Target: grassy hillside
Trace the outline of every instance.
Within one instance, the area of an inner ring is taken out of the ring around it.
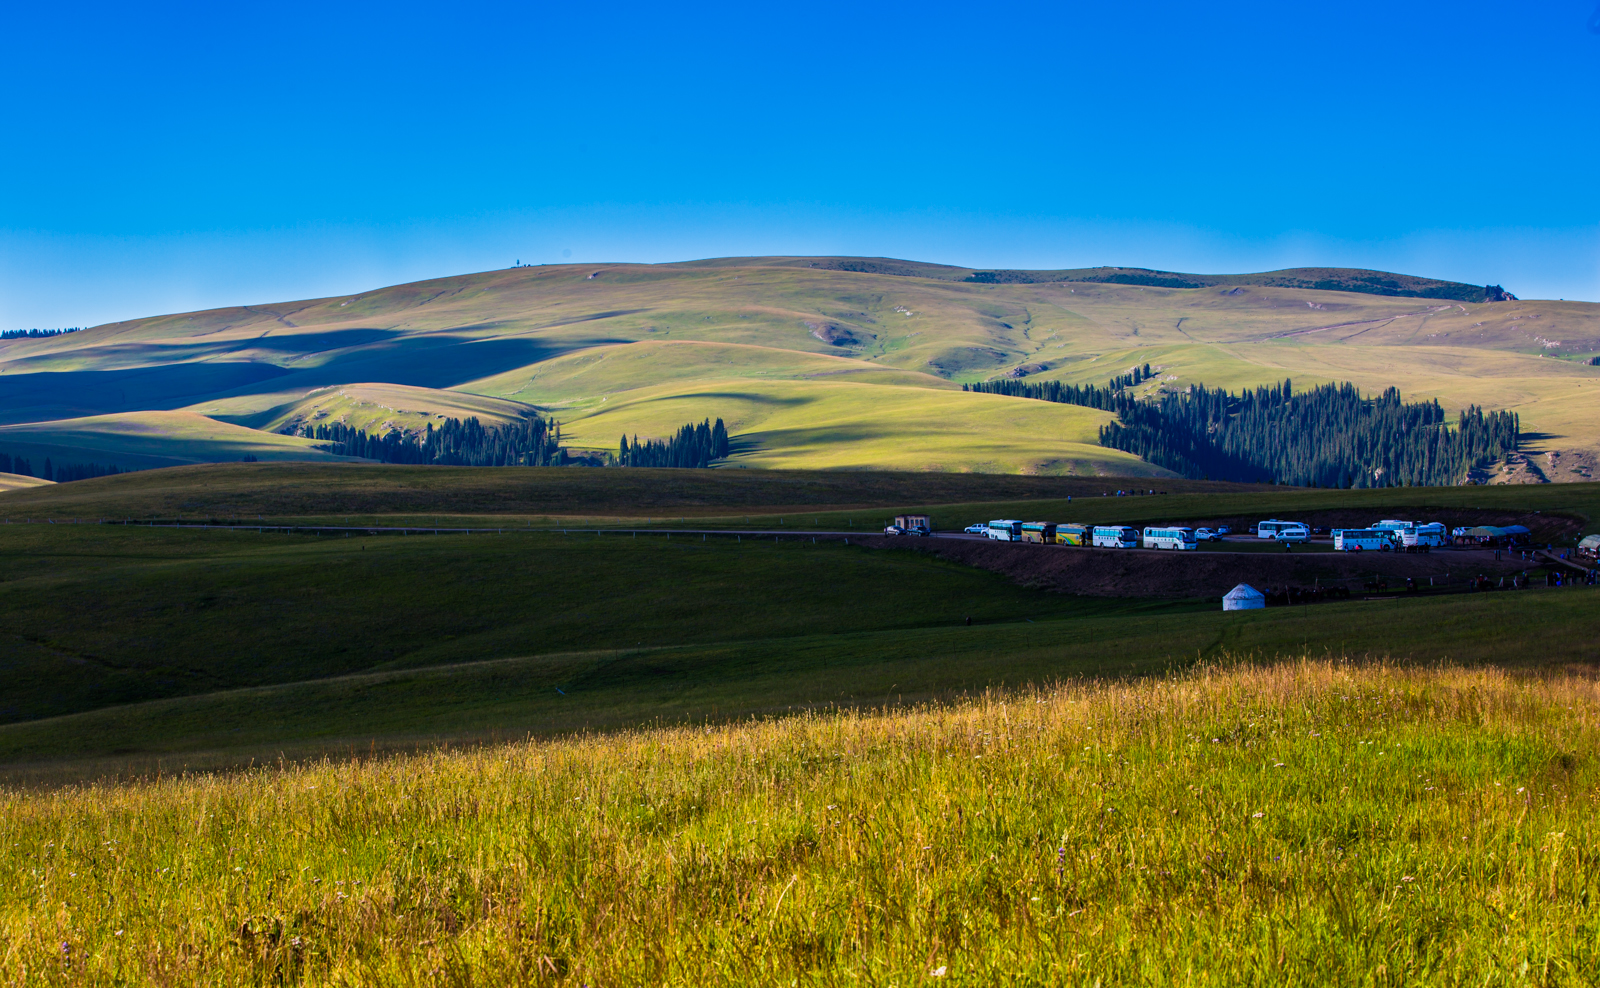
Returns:
[[[892,713],[839,713],[232,773],[40,793],[0,792],[0,932],[10,967],[48,981],[148,985],[198,982],[746,985],[838,983],[1292,985],[1586,983],[1600,961],[1591,901],[1600,891],[1592,794],[1600,783],[1600,714],[1590,678],[1292,662],[1265,668],[1202,669],[1168,679],[1075,685]]]
[[[859,589],[890,572],[905,585],[879,597],[893,617],[853,612],[826,593],[738,631],[735,641],[650,645],[697,628],[674,626],[675,613],[641,645],[521,654],[556,643],[539,626],[570,627],[593,613],[515,624],[502,636],[453,639],[442,609],[404,623],[411,633],[446,633],[436,645],[363,672],[334,674],[353,660],[343,636],[312,644],[310,629],[300,629],[298,679],[285,663],[273,663],[270,672],[290,678],[261,685],[261,673],[211,658],[205,665],[210,691],[179,693],[188,683],[160,682],[169,698],[99,706],[115,687],[121,701],[137,701],[136,689],[172,672],[137,660],[114,682],[58,666],[54,677],[33,654],[18,658],[5,682],[10,696],[78,703],[83,712],[0,723],[0,779],[61,778],[158,768],[199,770],[267,759],[428,743],[619,729],[651,724],[777,714],[818,707],[943,699],[968,691],[1081,678],[1151,676],[1225,655],[1340,654],[1421,664],[1444,662],[1586,669],[1600,624],[1589,587],[1333,605],[1224,614],[1212,603],[1084,600],[991,585],[987,574],[943,575],[906,554],[887,560],[859,558],[833,562],[840,586]],[[942,609],[905,607],[915,594],[955,590]],[[748,571],[754,587],[785,589],[757,564]],[[750,633],[787,632],[806,627],[808,608],[817,632],[748,640]],[[1525,642],[1554,626],[1563,632],[1534,654]],[[287,642],[281,623],[270,623],[264,632],[279,649]],[[748,619],[755,611],[734,600],[730,619]],[[974,627],[959,626],[960,608],[975,611]],[[518,600],[514,594],[494,609],[509,616]],[[465,661],[484,652],[515,657]],[[129,629],[148,636],[152,630],[135,621]],[[176,648],[201,640],[170,638]]]
[[[479,518],[474,524],[516,524],[531,518],[738,519],[781,515],[786,508],[823,517],[854,507],[894,510],[927,505],[1095,496],[1126,486],[1126,480],[914,472],[523,468],[409,466],[346,462],[321,464],[294,463],[212,464],[92,479],[35,491],[14,491],[0,496],[0,518],[44,517],[125,518],[317,518],[398,519],[412,516]],[[1158,482],[1163,490],[1204,494],[1270,491],[1291,497],[1293,489],[1169,479]]]
[[[517,533],[505,535],[326,539],[249,533],[195,532],[115,526],[0,525],[0,625],[12,644],[0,672],[0,722],[25,720],[135,701],[348,674],[518,656],[897,629],[1078,614],[1113,606],[1020,588],[995,575],[908,554],[871,552],[834,543]]]
[[[594,523],[628,527],[687,524],[715,528],[759,527],[832,530],[880,526],[898,511],[919,510],[933,514],[936,526],[948,530],[997,517],[1135,524],[1277,517],[1336,511],[1385,517],[1423,512],[1497,512],[1519,516],[1542,512],[1573,518],[1584,531],[1600,530],[1600,484],[1332,490],[1165,479],[1145,482],[1167,494],[1151,497],[1110,497],[1130,485],[1126,479],[902,472],[419,467],[369,464],[255,463],[184,467],[0,493],[0,519],[49,518],[257,519],[322,523],[501,526],[530,524],[586,527]]]
[[[1004,373],[1097,382],[1146,361],[1161,367],[1160,387],[1200,382],[1240,387],[1292,377],[1306,383],[1349,378],[1369,391],[1397,385],[1409,396],[1515,409],[1532,435],[1529,463],[1518,465],[1514,479],[1582,479],[1600,450],[1600,370],[1579,360],[1600,351],[1600,306],[1575,302],[1475,302],[1343,292],[1371,281],[1370,272],[1278,272],[1260,276],[1210,276],[1197,288],[1055,280],[1061,271],[1001,284],[965,281],[972,271],[878,259],[746,258],[673,265],[549,266],[444,278],[338,298],[165,316],[99,327],[60,338],[0,342],[0,418],[72,433],[76,417],[188,408],[234,423],[281,426],[299,406],[375,426],[421,422],[424,415],[465,413],[477,395],[542,405],[570,417],[578,442],[608,449],[624,429],[661,437],[691,418],[716,417],[723,393],[754,395],[728,412],[762,435],[733,460],[755,466],[907,466],[1022,471],[1064,461],[1105,473],[1126,468],[1113,456],[1067,448],[1083,431],[1018,429],[1012,417],[976,413],[962,425],[965,441],[926,434],[928,423],[948,420],[951,385]],[[845,390],[846,384],[903,389],[883,415],[866,414],[882,392]],[[347,397],[356,381],[405,390]],[[1430,291],[1444,284],[1392,276],[1405,290]]]
[[[188,411],[122,413],[51,422],[0,425],[0,448],[14,456],[27,457],[38,470],[46,457],[58,463],[95,463],[131,469],[148,469],[195,463],[239,461],[249,456],[261,461],[281,460],[335,462],[341,459],[322,451],[309,440],[274,434],[222,422]]]
[[[11,473],[0,473],[0,492],[25,489],[53,484],[52,482],[29,476],[25,476]]]
[[[1220,613],[1214,601],[1235,579],[1192,587],[1190,601],[1146,600],[1073,597],[925,555],[805,538],[803,528],[830,519],[817,515],[785,518],[789,540],[697,536],[653,531],[539,533],[510,525],[502,534],[334,537],[91,524],[0,524],[0,627],[11,644],[0,668],[0,721],[17,725],[0,739],[0,759],[299,743],[363,736],[496,730],[565,730],[864,697],[892,687],[916,696],[1057,676],[1156,669],[1222,648],[1270,652],[1309,647],[1422,660],[1581,662],[1596,633],[1590,589],[1387,602],[1379,621],[1364,602],[1242,615]],[[1075,500],[1078,515],[1155,513],[1163,502],[1247,510],[1281,494],[1267,491]],[[1552,627],[1562,634],[1531,654],[1524,643]],[[872,531],[881,520],[871,508],[855,511],[855,524]],[[39,721],[108,708],[121,710],[81,720]],[[441,675],[403,671],[479,664]],[[948,505],[935,510],[947,518],[969,509]],[[1583,493],[1590,484],[1540,490]],[[1390,513],[1366,498],[1369,514]]]

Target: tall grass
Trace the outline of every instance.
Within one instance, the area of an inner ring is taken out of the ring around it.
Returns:
[[[1596,797],[1600,792],[1600,693],[1587,675],[1520,677],[1490,669],[1410,669],[1304,660],[1269,666],[1211,666],[1157,681],[1070,685],[885,714],[838,712],[713,727],[674,729],[129,784],[0,793],[0,984],[27,984],[1136,984],[1588,984],[1600,977]]]

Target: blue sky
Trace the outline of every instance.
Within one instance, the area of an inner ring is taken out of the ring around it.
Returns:
[[[1554,0],[1538,4],[1272,4],[557,6],[260,5],[12,5],[0,36],[0,329],[81,325],[170,311],[345,293],[389,283],[528,262],[658,261],[754,253],[887,255],[976,266],[1053,267],[1109,263],[1203,272],[1235,272],[1307,264],[1375,267],[1478,283],[1499,282],[1523,297],[1600,298],[1600,32],[1594,0]]]

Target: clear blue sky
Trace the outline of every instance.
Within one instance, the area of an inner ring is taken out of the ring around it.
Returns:
[[[1050,267],[1107,263],[1223,273],[1307,264],[1377,267],[1477,283],[1496,282],[1525,297],[1600,298],[1600,26],[1594,0],[1505,3],[928,5],[924,4],[374,6],[14,4],[0,40],[0,329],[89,324],[161,312],[342,293],[416,278],[538,262],[656,261],[757,253],[888,255],[977,266]]]

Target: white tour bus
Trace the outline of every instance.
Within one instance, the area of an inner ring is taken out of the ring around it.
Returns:
[[[1388,551],[1394,546],[1391,531],[1372,529],[1334,529],[1333,534],[1335,550],[1343,552],[1370,551]]]
[[[1140,544],[1140,533],[1138,529],[1126,526],[1097,526],[1093,529],[1092,544],[1096,547],[1123,548],[1138,548]]]
[[[1441,523],[1429,523],[1418,525],[1398,532],[1402,544],[1407,548],[1426,548],[1446,545],[1447,535],[1445,526]]]
[[[1276,520],[1265,520],[1258,523],[1257,530],[1257,538],[1268,539],[1283,542],[1304,542],[1310,539],[1310,531],[1308,526],[1299,522]]]
[[[1023,521],[1017,520],[993,520],[989,523],[987,535],[989,539],[1004,541],[1020,541]]]
[[[1149,549],[1195,550],[1199,547],[1194,529],[1186,527],[1148,527],[1143,530],[1143,547]]]

